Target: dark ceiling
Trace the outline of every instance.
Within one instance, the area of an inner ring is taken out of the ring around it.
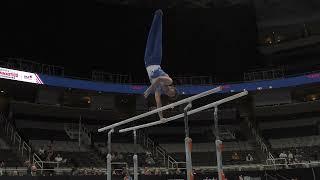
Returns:
[[[258,0],[254,1],[242,0],[127,0],[39,1],[14,0],[8,2],[3,11],[0,33],[0,57],[19,57],[42,63],[63,66],[67,75],[89,78],[93,69],[114,73],[131,74],[140,78],[146,78],[143,59],[145,45],[154,10],[161,7],[164,12],[164,42],[163,46],[164,56],[162,65],[164,70],[171,75],[206,75],[215,76],[218,81],[235,81],[242,80],[243,73],[250,69],[264,65],[263,59],[257,49],[257,20],[264,20],[277,19],[294,15],[302,17],[318,12],[319,2],[311,0],[302,4],[297,0],[290,1],[290,6],[286,6],[289,2],[276,0]]]
[[[184,8],[209,8],[226,6],[230,6],[243,3],[247,3],[251,1],[249,0],[150,0],[101,0],[97,0],[98,2],[102,2],[108,4],[128,5],[132,6],[147,7],[170,8],[177,8],[175,7]]]
[[[10,15],[6,18],[0,31],[0,57],[21,57],[43,63],[64,66],[66,72],[71,72],[76,76],[89,77],[91,70],[96,69],[109,72],[131,74],[141,77],[145,77],[146,73],[144,66],[143,58],[146,40],[155,8],[139,8],[84,1],[74,2],[70,1],[56,2],[43,1],[39,2],[31,1],[16,1],[10,3],[6,11]],[[216,75],[229,81],[237,80],[248,67],[256,65],[257,61],[256,44],[257,35],[254,9],[250,6],[244,5],[238,5],[230,7],[218,8],[197,9],[180,8],[163,9],[164,13],[164,46],[163,69],[173,75],[195,74],[204,75]]]

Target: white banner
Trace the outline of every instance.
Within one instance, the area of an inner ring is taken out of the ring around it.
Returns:
[[[13,80],[25,82],[39,84],[43,84],[43,83],[39,77],[36,73],[33,73],[21,71],[4,68],[0,67],[0,78],[4,79],[8,79]]]

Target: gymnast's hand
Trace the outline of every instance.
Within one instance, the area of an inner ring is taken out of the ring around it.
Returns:
[[[147,98],[151,92],[153,88],[152,85],[144,92],[144,97]]]
[[[161,86],[161,84],[160,84],[162,79],[159,77],[155,79],[155,80],[144,93],[144,97],[147,98],[148,97],[150,93],[155,91],[156,87]]]
[[[161,123],[165,123],[167,119],[162,117],[160,120],[161,121],[163,122]]]

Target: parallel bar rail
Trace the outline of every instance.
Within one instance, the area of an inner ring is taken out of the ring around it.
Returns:
[[[220,86],[215,88],[201,93],[187,98],[181,100],[171,104],[164,106],[148,112],[133,117],[122,121],[105,127],[98,129],[98,132],[102,132],[120,126],[142,118],[146,117],[164,110],[178,106],[182,104],[188,103],[196,99],[198,99],[212,94],[218,92],[222,90],[222,86]]]
[[[236,94],[220,100],[206,105],[190,111],[188,111],[188,115],[190,115],[207,109],[218,106],[221,104],[228,102],[233,100],[247,95],[248,93],[248,91],[243,91],[243,92]],[[166,123],[180,118],[184,117],[184,115],[183,113],[181,114],[157,121],[145,124],[127,128],[118,130],[121,133],[131,131],[153,126]]]

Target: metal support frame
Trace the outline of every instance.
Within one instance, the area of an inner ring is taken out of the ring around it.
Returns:
[[[218,106],[215,106],[214,109],[214,118],[215,136],[216,140],[215,141],[216,150],[217,164],[217,168],[219,180],[223,180],[225,179],[223,170],[222,157],[222,141],[220,139],[219,135],[218,118]]]
[[[191,102],[196,99],[212,94],[221,90],[223,88],[221,87],[213,89],[199,94],[185,99],[168,105],[157,109],[125,120],[99,129],[98,132],[101,132],[106,130],[111,129],[108,134],[108,138],[109,144],[108,142],[109,152],[107,158],[108,162],[107,163],[107,176],[110,176],[107,180],[111,180],[111,154],[110,155],[111,149],[111,133],[114,131],[113,128],[122,125],[142,118],[169,108],[171,108],[185,103],[189,103],[184,109],[184,113],[173,116],[163,120],[153,122],[140,125],[119,130],[120,134],[121,133],[129,131],[134,131],[134,136],[136,139],[136,130],[157,125],[167,123],[174,120],[184,117],[185,119],[185,132],[186,136],[185,141],[186,154],[187,168],[187,180],[193,180],[192,167],[191,155],[192,141],[189,137],[188,116],[189,115],[214,107],[215,109],[214,113],[215,117],[214,116],[217,137],[216,141],[217,157],[218,164],[219,180],[225,180],[222,167],[222,160],[221,156],[222,146],[222,142],[219,138],[218,133],[218,114],[217,116],[218,109],[217,107],[222,104],[239,98],[247,95],[249,91],[244,91],[240,93],[236,94],[206,105],[193,110],[189,111],[192,106]],[[135,138],[135,143],[136,145],[136,140]]]
[[[111,129],[108,133],[108,145],[107,149],[108,147],[107,162],[107,180],[111,180],[112,173],[111,170],[112,170],[111,163],[112,159],[111,158],[111,135],[114,131],[114,129]]]
[[[185,150],[186,160],[187,176],[187,180],[193,180],[192,163],[192,159],[191,155],[192,149],[192,140],[189,136],[188,111],[192,108],[192,104],[190,101],[187,106],[184,109],[184,115],[185,133]]]
[[[134,143],[134,154],[133,158],[134,170],[133,168],[134,172],[133,172],[134,174],[134,180],[138,180],[138,158],[137,153],[138,149],[137,144],[137,137],[136,130],[133,131]]]

